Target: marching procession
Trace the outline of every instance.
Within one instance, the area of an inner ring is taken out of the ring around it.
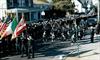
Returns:
[[[100,3],[99,5],[100,0],[0,0],[0,60],[76,60],[72,57],[79,58],[78,60],[90,60],[88,59],[84,59],[85,57],[89,58],[93,60],[99,60],[97,59],[93,59],[96,58],[100,55],[100,48],[99,50],[100,41]],[[68,58],[72,58],[73,59],[68,59]],[[92,56],[95,55],[94,57]]]
[[[24,57],[25,54],[28,57],[26,58],[31,58],[31,55],[33,59],[35,56],[35,52],[37,51],[39,51],[37,50],[41,48],[41,45],[39,48],[38,44],[41,44],[45,42],[63,41],[72,41],[70,42],[74,43],[78,40],[76,39],[77,37],[80,41],[85,35],[84,32],[86,31],[83,31],[88,29],[88,28],[86,24],[84,23],[86,18],[88,17],[80,18],[75,18],[74,16],[73,20],[71,17],[70,19],[66,18],[53,19],[49,20],[45,20],[36,22],[32,22],[28,23],[25,21],[24,16],[22,16],[21,20],[18,22],[15,17],[12,19],[10,19],[8,18],[3,21],[4,20],[1,20],[0,31],[0,37],[1,35],[0,42],[0,57],[2,57],[11,55],[15,55],[17,54],[22,56],[20,57]],[[91,37],[91,42],[93,42],[94,30],[92,30]],[[83,19],[83,22],[80,20]],[[5,21],[8,20],[7,22]]]

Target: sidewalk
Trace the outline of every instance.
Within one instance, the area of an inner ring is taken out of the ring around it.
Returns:
[[[78,54],[77,56],[77,51],[72,54],[72,57],[71,55],[66,57],[63,57],[67,55],[66,54],[64,55],[65,54],[60,54],[55,56],[49,57],[44,57],[43,59],[43,57],[39,59],[39,58],[33,60],[42,60],[40,59],[45,60],[100,60],[100,49],[99,45],[100,47],[100,42],[95,42],[97,43],[93,43],[82,45],[80,47],[80,51],[79,49],[80,53],[80,58]],[[68,51],[66,50],[70,48],[64,48],[66,49],[63,49],[59,50],[64,52],[65,51]],[[74,56],[73,57],[73,55],[74,55]]]
[[[68,57],[64,60],[100,60],[100,53],[95,52],[91,51],[92,52],[84,53],[84,54],[79,57],[81,58],[77,57]],[[100,51],[100,50],[99,49],[99,51]]]
[[[94,49],[90,51],[82,54],[80,54],[80,58],[76,57],[66,57],[66,59],[64,60],[100,60],[100,49],[99,45],[100,47],[100,42],[96,43],[86,45],[86,47],[90,47],[89,46],[92,48]],[[85,46],[84,45],[84,47],[85,47]],[[91,46],[92,46],[93,47],[91,47]]]

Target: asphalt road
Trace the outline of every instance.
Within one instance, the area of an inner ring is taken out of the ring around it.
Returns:
[[[59,60],[60,58],[60,56],[68,57],[72,56],[71,57],[75,56],[79,56],[78,53],[78,47],[77,47],[79,44],[79,53],[81,57],[82,55],[82,54],[95,50],[96,51],[99,47],[97,46],[100,46],[99,37],[100,39],[100,37],[96,35],[95,38],[95,43],[90,43],[90,39],[87,38],[83,40],[80,40],[78,44],[76,43],[71,43],[72,46],[70,47],[61,47],[64,45],[60,44],[60,45],[53,48],[48,49],[50,50],[42,51],[43,50],[39,51],[41,52],[35,53],[35,58],[27,59],[27,58],[25,55],[22,59],[20,55],[11,56],[0,58],[0,60]],[[88,36],[87,36],[85,37],[90,37]]]

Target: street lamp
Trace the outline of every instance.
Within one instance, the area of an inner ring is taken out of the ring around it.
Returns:
[[[88,4],[87,6],[88,8],[88,12],[90,9],[90,4]]]
[[[41,13],[42,19],[44,19],[45,13],[43,10]]]

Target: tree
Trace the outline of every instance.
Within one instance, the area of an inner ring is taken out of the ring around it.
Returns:
[[[48,2],[47,0],[38,0],[36,1]]]
[[[65,11],[71,13],[75,12],[74,11],[74,7],[75,7],[74,3],[71,2],[71,0],[53,0],[53,3],[54,9]]]
[[[58,10],[64,11],[72,13],[74,12],[74,7],[75,7],[74,3],[71,2],[71,0],[52,0],[51,6],[52,4],[53,8],[53,9]],[[48,1],[46,0],[40,0],[43,1]]]

